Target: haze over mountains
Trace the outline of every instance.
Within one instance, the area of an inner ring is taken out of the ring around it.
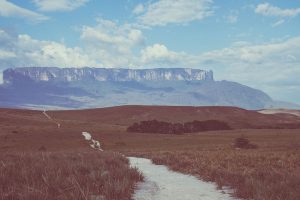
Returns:
[[[144,69],[127,69],[105,68],[80,68],[29,67],[25,68],[6,69],[3,73],[4,84],[0,88],[0,106],[5,107],[42,108],[85,108],[102,107],[133,104],[138,105],[163,105],[216,106],[235,106],[248,109],[259,109],[279,106],[278,103],[273,100],[264,92],[234,82],[226,81],[215,81],[213,77],[213,72],[204,70],[184,68],[166,68]]]

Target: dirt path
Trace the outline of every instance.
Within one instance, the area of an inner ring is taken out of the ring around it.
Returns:
[[[86,132],[82,132],[83,137],[84,135],[85,140],[90,141],[90,147],[92,147],[92,148],[100,151],[104,151],[103,150],[100,145],[100,142],[96,140],[93,139],[90,133]]]
[[[133,197],[134,200],[201,200],[231,200],[235,199],[231,197],[228,190],[217,190],[215,184],[206,182],[200,180],[195,177],[191,176],[168,170],[167,166],[152,164],[151,160],[143,158],[128,157],[131,167],[135,167],[143,174],[145,178],[145,182],[141,182],[138,184]],[[93,139],[90,133],[86,132],[82,132],[82,136],[83,136],[85,140],[90,141],[89,146],[100,151],[103,151],[100,146],[100,142]],[[45,109],[43,113],[49,120],[56,124],[60,129],[60,124],[50,116],[47,113]]]
[[[234,198],[229,195],[229,191],[223,190],[217,190],[216,185],[212,183],[206,182],[200,180],[195,177],[191,176],[168,170],[168,168],[162,165],[158,165],[152,164],[151,160],[143,158],[129,157],[128,158],[132,167],[136,167],[145,177],[145,181],[138,184],[137,188],[133,197],[134,200],[197,200],[233,200]]]
[[[100,146],[100,142],[96,140],[93,139],[90,133],[86,132],[82,132],[82,134],[85,140],[90,141],[90,144],[89,144],[91,148],[101,151],[103,151],[101,147]],[[47,113],[45,109],[43,112],[43,116],[44,115],[51,121],[56,124],[59,129],[61,125],[54,119],[49,115]]]
[[[61,123],[59,123],[46,113],[46,109],[45,111],[44,109],[43,114],[44,115],[51,121],[56,124],[59,129],[61,125],[59,124]]]

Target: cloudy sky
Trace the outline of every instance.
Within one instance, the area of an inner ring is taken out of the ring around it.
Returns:
[[[266,91],[273,99],[300,103],[300,0],[273,0],[261,1],[251,0],[150,0],[21,0],[0,0],[0,72],[9,67],[43,66],[76,67],[90,66],[99,67],[146,68],[163,67],[187,67],[213,70],[217,80],[228,80],[235,81]]]

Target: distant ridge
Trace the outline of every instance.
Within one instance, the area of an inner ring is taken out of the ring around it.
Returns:
[[[83,68],[68,68],[46,67],[30,67],[26,68],[22,68],[8,69],[3,72],[3,79],[5,83],[16,81],[15,79],[26,78],[36,81],[79,81],[86,80],[109,81],[190,81],[209,80],[213,80],[213,72],[198,69],[184,68],[166,68],[144,69],[134,69],[112,68],[91,68],[87,67]]]
[[[3,73],[4,84],[0,86],[0,107],[4,107],[62,109],[71,109],[105,107],[124,105],[158,105],[193,106],[232,106],[255,110],[273,107],[277,104],[265,93],[259,90],[235,82],[225,81],[214,81],[213,72],[199,69],[183,68],[165,68],[143,69],[103,68],[92,68],[88,67],[82,68],[35,67],[23,67],[21,68],[12,68],[6,69]]]

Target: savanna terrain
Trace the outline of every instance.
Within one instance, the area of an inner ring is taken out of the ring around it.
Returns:
[[[167,165],[173,170],[195,175],[204,180],[216,182],[219,187],[229,187],[233,189],[235,196],[247,199],[300,199],[300,127],[300,118],[294,115],[286,114],[280,114],[268,115],[232,107],[178,107],[156,106],[122,106],[110,108],[72,111],[48,111],[47,113],[61,124],[60,128],[54,123],[45,117],[41,111],[36,111],[9,109],[0,109],[0,180],[2,199],[29,199],[29,197],[41,198],[38,194],[43,194],[42,198],[47,199],[52,195],[56,195],[57,199],[67,199],[76,197],[80,199],[98,198],[115,199],[130,199],[136,182],[142,180],[142,176],[134,169],[130,169],[127,161],[121,154],[151,158],[154,163]],[[126,131],[127,127],[136,122],[153,119],[176,123],[182,123],[195,120],[219,120],[228,124],[234,130],[225,130],[201,132],[178,135],[142,133],[131,133]],[[100,141],[104,152],[94,151],[82,137],[81,131],[86,131],[92,134],[93,138]],[[251,149],[236,148],[234,144],[235,138],[246,138],[258,147]],[[79,179],[87,180],[78,184]]]

